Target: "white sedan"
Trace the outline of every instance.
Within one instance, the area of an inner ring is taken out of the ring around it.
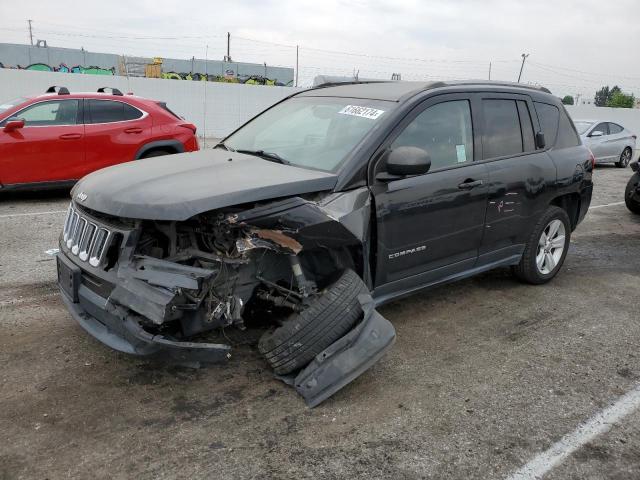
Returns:
[[[584,143],[592,151],[597,163],[615,163],[618,167],[623,168],[627,167],[634,156],[636,143],[636,135],[617,123],[605,121],[593,120],[575,120],[574,124]]]

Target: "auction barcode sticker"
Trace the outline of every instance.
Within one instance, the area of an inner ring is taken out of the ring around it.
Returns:
[[[338,112],[338,113],[346,115],[356,116],[370,119],[374,120],[384,113],[384,110],[381,110],[372,108],[353,105],[348,105]]]

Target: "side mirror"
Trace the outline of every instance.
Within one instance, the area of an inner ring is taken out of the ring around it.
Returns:
[[[595,130],[589,134],[589,137],[599,137],[604,135],[603,131]]]
[[[429,153],[425,150],[417,147],[408,146],[398,147],[392,150],[387,154],[386,163],[386,173],[397,176],[420,175],[428,172],[431,166],[431,159]]]
[[[541,149],[545,149],[546,143],[544,133],[540,132],[537,132],[535,138],[537,148]]]
[[[4,132],[10,132],[24,127],[25,123],[24,119],[14,118],[9,118],[3,128]]]

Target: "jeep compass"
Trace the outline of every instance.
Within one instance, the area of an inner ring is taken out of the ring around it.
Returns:
[[[358,376],[379,359],[395,340],[394,327],[375,310],[381,304],[441,284],[499,267],[510,267],[517,278],[532,285],[548,282],[559,272],[568,252],[571,233],[586,214],[591,200],[593,157],[581,141],[561,102],[545,89],[492,82],[377,82],[326,86],[298,92],[267,109],[221,141],[214,149],[191,154],[189,162],[166,158],[111,167],[85,177],[75,187],[59,244],[58,273],[63,300],[78,323],[98,340],[117,350],[142,356],[158,352],[180,359],[213,362],[229,359],[231,346],[206,340],[218,330],[245,329],[250,320],[265,325],[257,347],[278,376],[293,386],[313,407]]]

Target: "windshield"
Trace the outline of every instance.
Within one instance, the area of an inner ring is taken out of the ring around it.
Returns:
[[[299,97],[287,100],[275,106],[250,122],[224,141],[224,145],[230,149],[248,152],[257,152],[266,159],[278,159],[285,163],[327,171],[336,171],[341,165],[347,155],[365,135],[395,106],[395,102],[329,97]]]
[[[586,132],[589,128],[589,127],[593,125],[593,122],[581,121],[575,121],[574,124],[579,134],[582,134]]]
[[[0,103],[0,114],[22,103],[27,100],[27,98],[21,97],[8,101]]]

